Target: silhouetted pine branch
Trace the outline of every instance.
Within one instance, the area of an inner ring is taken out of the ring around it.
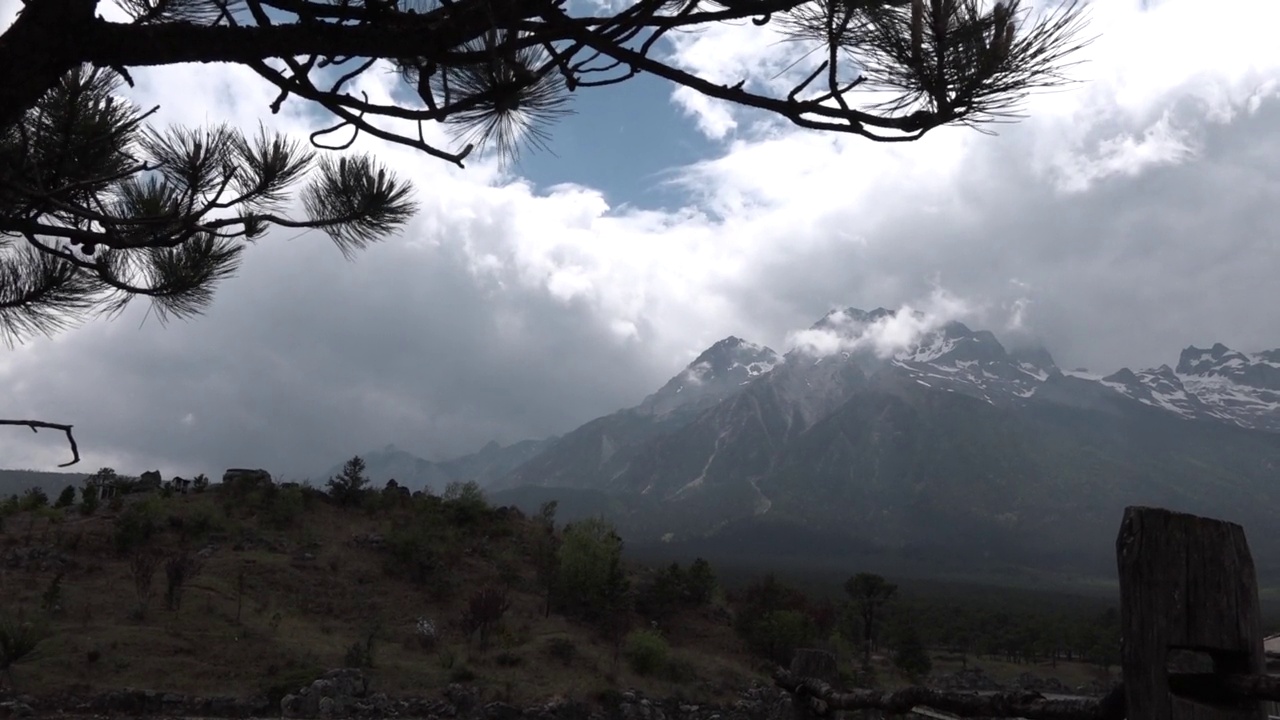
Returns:
[[[410,187],[365,155],[320,158],[301,143],[260,130],[252,137],[228,126],[156,129],[141,126],[143,115],[115,94],[121,81],[107,70],[79,68],[67,76],[0,138],[0,334],[9,345],[35,333],[51,333],[93,313],[119,313],[137,296],[148,297],[159,319],[194,316],[208,307],[218,283],[236,272],[245,243],[261,237],[271,225],[324,230],[346,256],[402,228],[414,211]],[[295,220],[282,212],[297,184],[310,175],[299,200],[308,217]]]

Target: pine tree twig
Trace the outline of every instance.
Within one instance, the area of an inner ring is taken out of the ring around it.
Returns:
[[[61,424],[35,420],[24,420],[0,419],[0,425],[28,426],[35,433],[41,428],[59,430],[65,433],[73,455],[73,459],[66,463],[62,463],[57,467],[66,467],[76,464],[81,460],[77,443],[72,431],[73,426],[69,424]]]

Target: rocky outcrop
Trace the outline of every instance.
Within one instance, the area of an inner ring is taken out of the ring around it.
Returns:
[[[1105,697],[1113,689],[1121,683],[1117,680],[1113,680],[1105,683],[1097,679],[1095,679],[1086,684],[1076,687],[1073,694],[1080,696],[1097,697]]]
[[[1014,686],[1018,689],[1049,695],[1076,695],[1075,691],[1057,678],[1051,677],[1047,678],[1039,677],[1024,671],[1014,682]]]
[[[358,717],[455,718],[471,720],[764,720],[781,717],[778,713],[789,712],[790,696],[772,686],[757,684],[741,693],[738,701],[730,707],[696,705],[674,700],[650,699],[633,690],[619,693],[610,700],[594,705],[582,701],[559,698],[540,704],[521,708],[504,702],[483,702],[477,690],[460,684],[449,685],[438,699],[392,699],[381,693],[369,693],[367,680],[358,669],[339,669],[330,671],[295,694],[285,696],[280,702],[280,713],[285,718],[341,718]]]
[[[28,696],[0,699],[0,718],[13,718],[54,715],[143,716],[245,718],[270,716],[276,713],[266,697],[239,698],[235,697],[202,697],[160,692],[151,690],[125,688],[88,697],[65,695],[40,697]]]
[[[330,671],[295,694],[286,695],[280,702],[280,712],[284,718],[323,717],[346,717],[369,713],[360,711],[372,710],[385,715],[389,702],[384,694],[374,698],[369,697],[368,682],[359,669],[345,668]]]
[[[230,468],[224,472],[222,479],[223,484],[229,486],[236,486],[240,489],[248,490],[271,485],[272,481],[270,473],[265,470],[258,469]]]
[[[955,691],[973,691],[977,692],[990,691],[999,691],[1005,689],[998,682],[988,676],[980,667],[968,667],[952,674],[929,677],[928,685],[940,690]]]
[[[17,720],[23,718],[29,718],[34,716],[35,711],[29,702],[25,702],[21,699],[16,699],[0,702],[0,719],[9,720]]]
[[[3,554],[3,567],[10,569],[37,572],[54,573],[64,571],[73,565],[74,561],[69,555],[50,545],[34,545],[11,547],[6,549]]]
[[[261,718],[272,717],[316,719],[361,718],[419,718],[459,720],[790,720],[790,695],[771,685],[756,683],[740,693],[738,701],[728,705],[698,705],[674,699],[652,699],[634,690],[613,693],[595,700],[558,698],[525,707],[494,701],[485,701],[478,689],[458,684],[448,685],[437,697],[393,698],[369,690],[369,682],[358,669],[346,668],[333,670],[275,703],[262,696],[247,698],[189,696],[148,690],[126,689],[104,693],[88,698],[70,696],[32,697],[0,692],[0,719],[53,715],[153,717],[175,718]]]

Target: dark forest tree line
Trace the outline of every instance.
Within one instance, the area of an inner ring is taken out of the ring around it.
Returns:
[[[1040,611],[1023,608],[1011,609],[1001,600],[957,600],[935,595],[902,595],[892,583],[877,575],[860,573],[846,581],[844,599],[809,594],[769,574],[732,593],[736,630],[751,649],[763,658],[785,665],[796,648],[814,646],[836,648],[836,644],[847,643],[850,657],[866,664],[872,652],[883,652],[897,663],[906,652],[917,656],[922,649],[964,659],[972,657],[1023,663],[1087,662],[1105,668],[1118,664],[1120,632],[1118,610],[1111,606],[1099,610],[1093,602],[1073,610]]]

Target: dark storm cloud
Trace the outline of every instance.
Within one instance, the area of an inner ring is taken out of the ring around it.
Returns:
[[[471,277],[459,249],[447,245],[434,249],[387,245],[366,252],[353,264],[346,263],[322,236],[288,243],[268,241],[253,249],[240,276],[224,285],[207,316],[162,327],[152,320],[138,328],[142,305],[114,322],[99,321],[60,336],[55,342],[37,341],[19,351],[13,372],[24,384],[4,402],[6,414],[62,419],[76,424],[89,471],[110,460],[135,463],[130,472],[160,464],[166,472],[219,472],[229,466],[263,467],[288,475],[323,469],[352,454],[391,442],[424,454],[439,455],[473,450],[491,438],[507,442],[565,431],[583,419],[634,403],[656,379],[644,356],[610,337],[582,307],[565,306],[537,293],[487,294]],[[11,432],[0,439],[9,457],[22,457],[32,438]],[[38,443],[62,457],[56,436]]]

